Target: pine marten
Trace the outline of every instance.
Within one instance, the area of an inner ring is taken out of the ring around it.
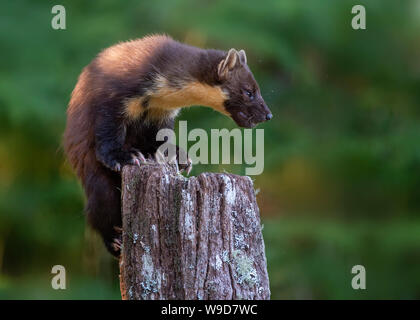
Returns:
[[[120,171],[125,164],[141,165],[145,157],[154,156],[162,141],[156,141],[156,133],[163,128],[174,129],[174,120],[180,108],[195,105],[208,106],[231,118],[241,127],[254,127],[257,123],[271,119],[272,115],[261,95],[260,90],[248,66],[245,51],[232,49],[227,52],[210,49],[202,49],[180,43],[165,35],[155,35],[117,44],[102,51],[89,65],[84,68],[72,93],[67,112],[67,123],[64,135],[64,147],[68,160],[82,183],[87,199],[87,219],[91,226],[100,233],[109,252],[118,258],[121,247],[121,224],[120,199],[121,180]],[[181,169],[189,169],[189,165],[180,164]]]

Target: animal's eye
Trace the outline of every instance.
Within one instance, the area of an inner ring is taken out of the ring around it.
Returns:
[[[245,90],[246,95],[251,99],[253,99],[253,97],[254,97],[252,92],[248,90]]]

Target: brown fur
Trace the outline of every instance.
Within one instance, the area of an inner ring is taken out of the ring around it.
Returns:
[[[163,35],[152,35],[139,39],[120,43],[106,49],[99,54],[97,59],[99,68],[104,71],[104,73],[109,74],[113,76],[118,75],[121,77],[131,72],[137,65],[147,64],[150,57],[153,56],[156,51],[168,42],[173,41],[170,37]]]
[[[156,141],[156,133],[163,128],[174,129],[174,119],[180,108],[195,105],[207,106],[233,118],[240,125],[251,126],[265,118],[268,110],[259,94],[259,89],[246,64],[245,52],[232,49],[228,53],[217,50],[205,50],[179,43],[166,36],[156,35],[118,44],[102,51],[82,72],[72,93],[67,113],[67,124],[64,136],[64,147],[69,161],[81,180],[87,197],[86,209],[89,223],[95,229],[100,232],[109,251],[116,256],[120,253],[113,240],[120,238],[114,227],[121,227],[120,200],[121,177],[119,172],[123,165],[139,163],[139,152],[152,157],[162,142]],[[245,95],[245,88],[250,88],[258,98],[254,100]]]

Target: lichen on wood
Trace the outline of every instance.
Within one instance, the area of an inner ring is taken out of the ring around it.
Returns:
[[[120,264],[120,273],[121,290],[123,299],[257,299],[269,299],[270,295],[264,245],[261,230],[259,210],[257,205],[252,181],[249,177],[227,174],[203,173],[196,177],[186,178],[178,173],[175,165],[165,164],[149,163],[140,167],[128,166],[123,168],[122,182],[123,249]]]

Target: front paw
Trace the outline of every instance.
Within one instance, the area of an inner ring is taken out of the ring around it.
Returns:
[[[189,175],[192,169],[192,161],[188,155],[187,157],[187,163],[180,163],[178,160],[178,166],[180,171],[182,172],[182,171],[186,172],[187,175]]]
[[[135,165],[140,166],[140,164],[147,162],[144,156],[138,149],[132,148],[128,150],[115,150],[111,151],[105,156],[100,160],[105,166],[114,171],[120,172],[124,165]]]

